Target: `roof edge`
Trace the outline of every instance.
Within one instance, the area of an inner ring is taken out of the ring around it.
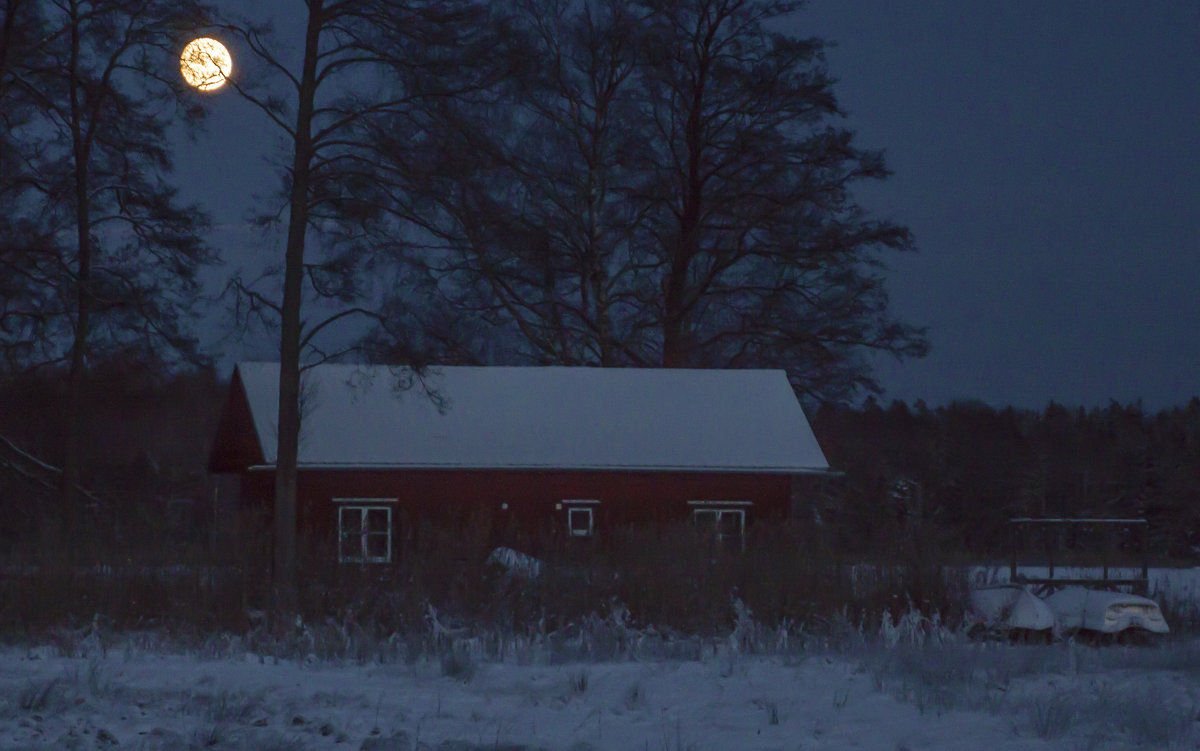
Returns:
[[[622,465],[578,465],[572,466],[544,465],[448,464],[371,464],[303,463],[298,465],[297,470],[338,471],[370,470],[375,471],[429,470],[496,471],[501,470],[524,471],[604,472],[608,471],[631,472],[663,472],[794,475],[820,475],[839,476],[845,473],[826,467],[789,467],[767,466],[756,467],[732,466]],[[274,471],[276,464],[260,463],[248,466],[245,471]]]

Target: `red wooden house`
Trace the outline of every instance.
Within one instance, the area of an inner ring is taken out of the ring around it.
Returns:
[[[389,562],[398,554],[399,543],[424,519],[447,520],[485,511],[496,525],[549,526],[567,536],[592,537],[616,525],[689,519],[724,536],[741,536],[751,518],[782,519],[789,513],[794,476],[828,472],[828,465],[783,371],[530,367],[436,367],[415,382],[409,371],[387,367],[327,364],[304,373],[298,483],[298,522],[304,533],[337,545],[341,560]],[[241,363],[235,369],[210,459],[210,471],[240,475],[241,503],[270,510],[273,493],[279,365],[272,363]]]

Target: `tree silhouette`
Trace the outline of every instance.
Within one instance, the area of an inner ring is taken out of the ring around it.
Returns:
[[[538,63],[486,101],[447,111],[432,147],[425,151],[427,232],[441,250],[414,260],[426,289],[440,304],[487,321],[490,329],[437,337],[457,359],[496,360],[496,340],[501,338],[500,358],[544,363],[708,367],[786,367],[799,391],[834,400],[875,386],[863,353],[872,350],[919,357],[927,348],[921,332],[889,318],[879,253],[913,247],[907,229],[870,218],[851,198],[854,182],[887,176],[880,154],[856,147],[851,132],[835,123],[839,115],[819,40],[792,38],[769,27],[801,4],[738,0],[688,0],[681,2],[526,0],[512,3],[516,20]],[[393,140],[391,164],[410,164],[412,153]]]
[[[188,327],[191,308],[198,296],[197,269],[215,259],[202,240],[207,219],[196,207],[182,205],[167,178],[172,165],[166,130],[174,120],[195,121],[202,113],[195,99],[171,76],[185,31],[206,19],[206,7],[191,0],[70,0],[66,2],[10,2],[7,7],[2,95],[24,119],[8,136],[18,140],[19,168],[2,188],[9,201],[3,238],[5,279],[19,278],[14,296],[5,298],[1,331],[8,365],[24,369],[63,366],[68,374],[63,410],[61,513],[70,514],[78,475],[79,414],[89,360],[119,351],[140,350],[173,358],[200,359]],[[9,46],[21,40],[20,55]]]
[[[476,88],[480,62],[489,52],[485,6],[472,0],[310,0],[306,5],[303,54],[298,72],[287,67],[282,46],[267,27],[250,23],[224,24],[220,28],[239,37],[261,68],[257,82],[229,81],[236,91],[255,104],[281,133],[289,156],[282,168],[285,186],[282,198],[287,218],[283,263],[274,269],[282,278],[282,297],[277,299],[254,283],[237,278],[231,282],[243,320],[257,318],[279,328],[280,368],[274,508],[274,587],[278,612],[292,613],[296,605],[296,513],[297,467],[301,418],[301,371],[318,363],[364,349],[361,344],[346,344],[347,337],[332,336],[336,328],[367,320],[390,332],[395,322],[370,300],[370,285],[379,275],[380,245],[395,244],[394,236],[377,243],[380,234],[368,231],[373,222],[407,215],[400,201],[403,179],[397,169],[384,169],[368,134],[378,133],[385,117],[405,119],[431,101],[450,98]],[[309,253],[309,236],[320,240],[315,253]]]

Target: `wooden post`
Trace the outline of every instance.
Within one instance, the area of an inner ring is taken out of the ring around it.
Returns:
[[[1148,596],[1149,592],[1148,581],[1148,562],[1149,558],[1148,541],[1148,531],[1149,523],[1144,521],[1141,525],[1141,532],[1140,536],[1141,540],[1142,558],[1142,582],[1140,587],[1142,596]]]
[[[1010,521],[1009,527],[1010,547],[1011,556],[1010,561],[1010,583],[1017,583],[1017,546],[1021,537],[1017,532],[1018,525]]]
[[[1109,576],[1109,553],[1111,542],[1111,528],[1115,525],[1107,524],[1103,524],[1099,526],[1102,531],[1102,547],[1101,551],[1103,572],[1102,576],[1106,589]]]
[[[1055,567],[1054,562],[1054,551],[1056,540],[1052,540],[1052,525],[1044,525],[1043,532],[1047,552],[1048,564],[1048,578],[1053,580]]]

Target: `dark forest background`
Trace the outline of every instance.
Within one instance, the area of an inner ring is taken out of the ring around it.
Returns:
[[[966,401],[930,409],[922,402],[881,404],[870,398],[858,409],[828,404],[807,409],[810,421],[831,465],[845,476],[799,486],[793,522],[817,532],[831,551],[863,560],[909,559],[920,547],[965,560],[1000,559],[1008,552],[1007,519],[1016,516],[1144,516],[1150,520],[1150,548],[1155,562],[1186,562],[1200,553],[1200,398],[1185,405],[1150,413],[1139,404],[1074,409],[1053,403],[1039,412]],[[205,466],[229,375],[206,367],[169,374],[140,362],[116,360],[98,365],[89,373],[83,429],[81,485],[95,497],[89,498],[97,541],[113,533],[128,549],[169,556],[185,548],[216,553],[236,528],[236,484],[208,474]],[[0,538],[10,552],[34,545],[42,511],[53,507],[57,477],[34,458],[56,467],[61,439],[56,415],[65,390],[64,375],[45,372],[0,386]]]

